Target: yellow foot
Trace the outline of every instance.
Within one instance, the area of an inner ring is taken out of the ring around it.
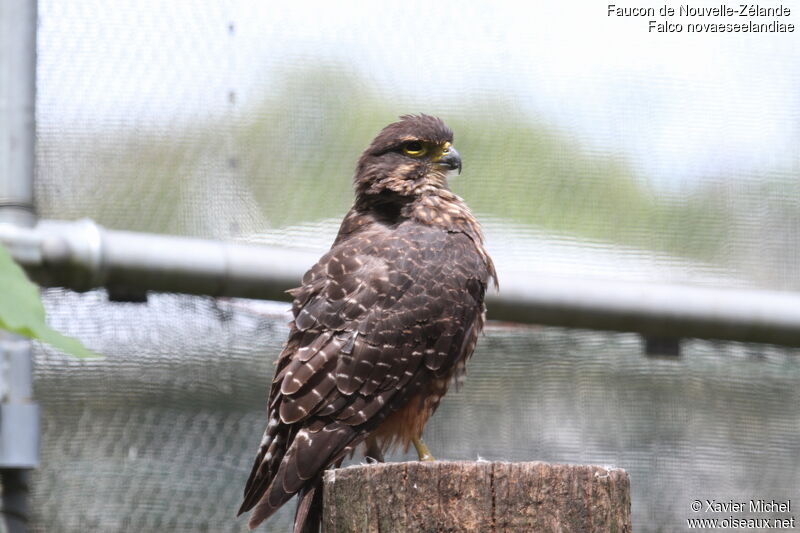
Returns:
[[[435,460],[430,451],[426,445],[422,440],[420,436],[412,438],[412,442],[417,452],[420,461],[435,461]]]

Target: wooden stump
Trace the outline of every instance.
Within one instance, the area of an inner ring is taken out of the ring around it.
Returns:
[[[537,462],[519,463],[497,462],[436,462],[376,463],[324,472],[323,531],[327,533],[396,532],[605,532],[627,533],[631,532],[629,475],[623,470],[584,465],[566,465]]]

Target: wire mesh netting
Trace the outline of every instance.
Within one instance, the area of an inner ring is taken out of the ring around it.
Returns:
[[[725,268],[748,284],[783,289],[800,289],[797,271],[800,220],[797,149],[800,112],[797,49],[774,35],[707,43],[647,37],[636,27],[597,27],[603,39],[574,33],[575,43],[593,42],[584,49],[543,47],[549,37],[560,44],[563,19],[577,16],[571,8],[520,22],[503,7],[486,14],[479,4],[438,5],[428,16],[460,14],[459,24],[437,25],[434,33],[400,15],[414,5],[384,5],[380,24],[355,5],[300,4],[277,9],[258,2],[209,2],[201,11],[191,2],[68,3],[43,1],[40,10],[37,201],[42,217],[65,219],[89,217],[111,228],[222,238],[249,237],[269,229],[284,231],[291,243],[291,226],[342,216],[352,200],[350,180],[358,155],[379,129],[404,113],[425,112],[443,117],[453,129],[466,167],[453,186],[480,215],[500,217],[537,241],[600,242],[636,250],[642,263],[661,251],[690,264]],[[659,68],[636,62],[639,43],[663,61]],[[574,262],[591,275],[593,264],[582,256]],[[626,276],[637,268],[619,264],[616,275]],[[596,16],[587,1],[580,21]]]
[[[563,462],[620,466],[631,474],[634,527],[637,531],[683,531],[691,502],[699,498],[740,501],[758,497],[788,500],[795,495],[800,477],[797,404],[800,400],[798,352],[757,346],[688,341],[681,360],[659,360],[641,356],[641,340],[635,335],[492,324],[470,363],[468,378],[460,391],[451,391],[426,429],[426,440],[438,458]],[[244,520],[233,519],[264,424],[264,403],[273,361],[288,330],[286,305],[168,295],[152,296],[148,304],[108,303],[102,291],[84,295],[52,290],[47,293],[48,310],[57,328],[86,340],[91,347],[109,356],[103,360],[78,362],[47,349],[37,349],[36,394],[43,408],[43,461],[34,478],[34,531],[246,531]],[[287,504],[261,531],[288,531],[294,508]],[[388,459],[414,458],[403,454]]]
[[[37,205],[43,218],[70,219],[89,217],[110,228],[257,242],[324,252],[352,199],[350,180],[358,155],[380,128],[406,112],[441,115],[453,129],[465,167],[452,186],[480,216],[502,280],[503,273],[544,274],[788,290],[800,290],[800,156],[800,50],[784,35],[710,36],[649,36],[639,22],[605,20],[605,7],[582,1],[521,13],[518,3],[486,7],[479,3],[380,3],[381,17],[354,2],[281,5],[251,1],[181,1],[44,2],[40,3],[37,115]],[[287,333],[285,305],[153,294],[146,304],[109,303],[102,291],[81,295],[52,289],[44,295],[52,323],[107,356],[105,360],[78,362],[37,347],[36,393],[44,412],[42,466],[34,476],[35,531],[244,531],[234,514],[263,425],[263,404],[273,362]],[[636,335],[492,324],[479,345],[463,390],[446,398],[426,435],[441,458],[530,460],[614,464],[632,475],[635,531],[683,530],[692,499],[788,499],[800,489],[797,352],[766,346],[686,341],[680,360],[646,359]],[[285,531],[293,511],[290,504],[265,530]]]

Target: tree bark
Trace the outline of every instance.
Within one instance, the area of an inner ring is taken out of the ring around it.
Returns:
[[[378,463],[325,471],[323,529],[326,533],[399,532],[591,532],[631,533],[629,476],[624,470],[585,465],[566,465],[537,462],[518,463],[498,462],[437,462]]]

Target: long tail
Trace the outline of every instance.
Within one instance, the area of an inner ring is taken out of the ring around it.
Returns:
[[[306,486],[299,492],[297,508],[295,516],[293,533],[319,533],[321,528],[322,512],[323,503],[322,500],[323,489],[322,484],[322,476],[318,476],[314,481]]]
[[[257,454],[244,490],[244,499],[238,511],[237,516],[249,511],[256,505],[268,488],[273,479],[274,475],[283,459],[294,435],[287,431],[289,428],[281,423],[277,413],[272,413],[270,420],[265,431]]]
[[[245,499],[240,509],[240,513],[253,509],[248,526],[254,529],[273,514],[299,491],[300,495],[296,517],[295,532],[300,533],[305,523],[318,527],[321,516],[321,489],[322,473],[327,467],[340,461],[343,456],[363,439],[354,428],[340,422],[326,424],[317,422],[298,430],[291,438],[291,442],[276,466],[274,457],[259,453],[261,460],[256,462],[245,492]],[[268,444],[266,449],[273,449]]]
[[[298,504],[295,516],[294,530],[293,533],[320,533],[323,511],[323,479],[321,473],[314,481],[302,489],[298,495]],[[343,461],[342,457],[330,465],[334,468],[339,468]]]

